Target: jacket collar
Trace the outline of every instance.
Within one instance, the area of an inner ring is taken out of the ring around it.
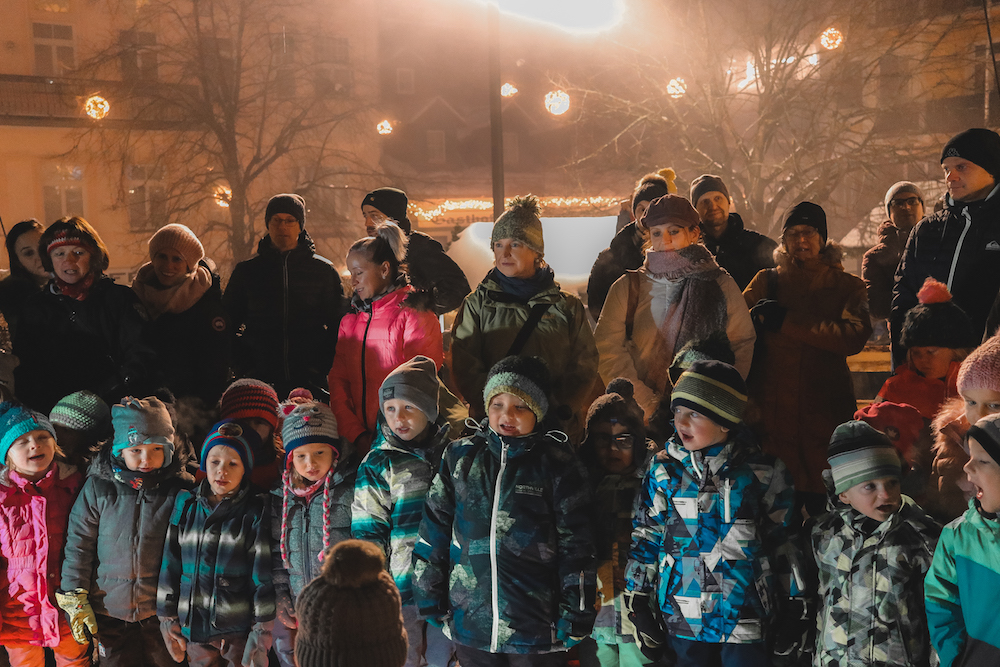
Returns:
[[[258,256],[275,258],[279,257],[283,254],[273,243],[268,233],[266,234],[258,241],[257,250]],[[305,254],[312,255],[315,250],[315,244],[304,228],[300,233],[298,240],[298,245],[288,253],[293,255]]]
[[[371,449],[388,452],[393,451],[407,453],[432,463],[439,459],[444,447],[449,441],[450,424],[443,415],[439,415],[438,420],[431,425],[431,431],[426,439],[417,445],[411,441],[403,441],[392,432],[380,411],[377,418],[376,437]]]

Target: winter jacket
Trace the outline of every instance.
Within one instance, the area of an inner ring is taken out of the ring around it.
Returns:
[[[985,200],[971,203],[955,202],[949,195],[942,210],[923,219],[910,234],[897,270],[890,319],[893,342],[893,359],[897,365],[905,361],[905,353],[897,343],[906,312],[918,303],[917,293],[928,276],[945,283],[953,296],[953,301],[969,316],[978,339],[984,333],[989,312],[1000,290],[1000,192],[995,189]]]
[[[25,305],[14,341],[14,350],[20,360],[15,376],[18,398],[34,409],[47,414],[58,400],[76,391],[86,389],[95,392],[111,406],[127,394],[144,396],[151,392],[156,379],[153,375],[156,363],[155,354],[144,340],[145,309],[130,287],[115,284],[112,278],[103,275],[94,281],[86,300],[79,301],[59,293],[53,280],[44,290],[31,296]]]
[[[866,285],[871,317],[879,319],[887,319],[890,314],[895,273],[904,249],[909,233],[898,228],[888,219],[880,225],[877,231],[879,239],[877,244],[864,253],[862,264],[862,277]]]
[[[632,337],[626,338],[626,318],[630,289],[628,275],[622,277],[612,286],[594,333],[600,358],[600,375],[606,383],[617,377],[629,378],[635,388],[634,396],[648,419],[653,415],[662,397],[655,383],[666,380],[661,376],[664,365],[669,366],[673,353],[667,352],[668,359],[661,359],[663,334],[661,328],[665,319],[681,317],[677,304],[687,279],[674,280],[665,276],[657,276],[644,267],[639,270],[639,295],[634,315]],[[735,366],[745,378],[750,369],[756,334],[747,306],[734,279],[722,271],[716,281],[724,298],[725,321],[720,323],[736,356]],[[674,346],[674,353],[687,341],[678,340]],[[669,395],[669,381],[664,389]]]
[[[96,613],[129,622],[136,622],[156,615],[157,588],[168,525],[177,493],[190,487],[193,480],[183,470],[179,459],[174,457],[158,484],[144,485],[138,489],[114,477],[109,444],[103,448],[94,462],[70,513],[66,541],[65,559],[62,568],[62,586],[64,590],[82,589],[89,592],[88,600]]]
[[[206,643],[219,636],[248,633],[253,624],[271,621],[275,615],[275,594],[272,586],[268,498],[263,495],[254,495],[246,480],[235,496],[223,500],[213,509],[207,500],[211,492],[206,479],[191,491],[182,491],[177,495],[167,534],[157,592],[157,615],[162,618],[178,618],[185,638],[196,643]]]
[[[629,222],[615,236],[608,247],[600,252],[591,270],[587,288],[588,309],[595,322],[599,319],[609,291],[612,285],[629,270],[636,270],[642,266],[644,258],[643,244],[644,240],[635,222]]]
[[[718,239],[706,232],[702,236],[703,242],[716,258],[718,264],[728,272],[742,291],[760,270],[775,267],[774,252],[778,244],[766,236],[746,228],[740,215],[730,212],[726,229]]]
[[[635,509],[631,548],[626,575],[626,588],[655,597],[668,635],[703,643],[762,643],[774,606],[803,592],[801,557],[791,542],[790,527],[793,521],[794,494],[789,473],[781,462],[760,452],[750,432],[742,428],[727,442],[689,453],[674,436],[667,442],[667,449],[657,455],[645,478]]]
[[[0,646],[13,647],[35,646],[54,647],[70,634],[69,626],[53,596],[60,587],[60,574],[69,513],[84,478],[73,467],[55,463],[40,481],[32,483],[5,467],[0,474],[0,578],[4,582],[0,592]]]
[[[322,488],[309,498],[289,494],[286,517],[282,516],[283,490],[281,486],[271,491],[271,551],[273,563],[273,581],[275,588],[289,593],[293,603],[305,585],[320,574],[322,563],[321,556],[327,548],[351,537],[351,508],[354,496],[357,471],[360,458],[345,451],[345,457],[339,461],[331,482],[328,505],[329,511],[325,517],[324,492]],[[285,533],[288,567],[283,563],[280,545],[282,529]],[[326,530],[326,547],[323,541]]]
[[[15,334],[22,312],[31,296],[41,291],[41,287],[32,279],[13,272],[0,282],[0,310],[8,324],[11,335]]]
[[[599,377],[597,347],[583,306],[577,298],[560,290],[556,283],[534,295],[526,303],[504,292],[499,284],[487,276],[466,300],[456,316],[452,330],[452,373],[457,387],[470,406],[470,414],[477,419],[484,417],[483,393],[488,372],[494,364],[504,358],[535,305],[549,304],[546,310],[520,352],[524,356],[540,356],[546,363],[551,377],[550,412],[559,418],[561,427],[575,441],[583,433],[582,417],[594,396]]]
[[[595,616],[596,575],[590,519],[590,491],[583,466],[560,432],[540,432],[517,438],[500,438],[484,421],[474,436],[453,442],[446,449],[428,494],[414,552],[414,598],[422,615],[445,619],[456,643],[492,653],[543,653],[563,648],[555,633],[560,630],[576,638],[590,634]]]
[[[995,518],[985,518],[977,508],[974,500],[967,511],[944,528],[924,583],[926,610],[931,640],[939,656],[941,667],[977,667],[1000,664],[1000,615],[996,611],[997,593],[1000,588],[1000,522]]]
[[[847,357],[861,351],[872,332],[864,282],[842,268],[840,247],[829,241],[818,259],[805,263],[794,261],[779,248],[775,284],[771,284],[772,271],[761,271],[744,291],[745,303],[752,308],[760,299],[775,299],[788,311],[778,331],[761,331],[756,343],[754,364],[748,379],[750,402],[745,419],[761,439],[763,451],[778,457],[788,466],[799,492],[825,493],[820,472],[827,467],[827,453],[830,437],[836,426],[851,419],[857,407]]]
[[[408,243],[406,260],[410,284],[418,291],[430,293],[433,298],[433,311],[439,315],[449,312],[458,308],[471,290],[467,277],[455,262],[446,254],[442,245],[431,237],[421,232],[412,231],[408,233]]]
[[[330,261],[316,254],[312,239],[304,231],[300,234],[298,247],[282,254],[267,235],[259,242],[256,256],[236,265],[225,291],[223,304],[230,317],[233,340],[233,366],[237,376],[260,379],[273,385],[280,397],[297,387],[304,387],[320,397],[326,389],[326,376],[336,347],[338,324],[344,308],[343,289],[337,269]]]
[[[889,402],[909,404],[916,408],[925,419],[932,420],[944,402],[949,399],[958,395],[957,378],[961,363],[953,360],[950,365],[948,373],[944,379],[926,377],[913,370],[908,362],[898,367],[893,376],[887,379],[878,393],[877,398]]]
[[[928,493],[925,509],[938,520],[948,522],[962,515],[974,493],[974,487],[963,470],[970,457],[965,437],[970,425],[966,421],[964,401],[961,397],[956,397],[944,403],[932,422],[932,430],[934,441],[932,448],[933,456]]]
[[[439,369],[443,361],[443,345],[440,325],[434,313],[411,306],[413,289],[404,285],[368,303],[357,299],[352,302],[353,312],[344,317],[340,325],[337,353],[329,372],[331,407],[336,417],[339,435],[352,443],[363,433],[374,433],[379,406],[378,390],[388,374],[400,364],[420,354],[431,358]]]
[[[371,541],[380,546],[386,556],[389,571],[399,589],[402,605],[413,604],[412,583],[413,569],[412,554],[423,512],[424,502],[434,474],[438,469],[444,447],[448,444],[449,424],[443,416],[431,425],[428,437],[419,443],[402,441],[390,430],[380,411],[376,440],[359,468],[352,512],[351,533],[353,538]]]
[[[939,525],[908,497],[903,496],[901,509],[880,525],[847,505],[820,517],[811,532],[812,551],[818,567],[820,600],[815,667],[888,667],[892,666],[927,667],[930,663],[930,646],[923,601],[923,580],[930,566],[940,529]]]

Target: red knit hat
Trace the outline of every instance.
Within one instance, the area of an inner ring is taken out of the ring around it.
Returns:
[[[274,389],[269,385],[259,380],[247,378],[233,382],[223,394],[220,400],[220,410],[222,419],[236,419],[259,418],[269,423],[273,429],[277,429],[278,417],[277,413],[278,403],[278,398]]]
[[[957,389],[961,393],[969,389],[987,389],[1000,392],[1000,336],[994,335],[979,346],[962,362],[957,379]]]
[[[911,455],[915,443],[925,425],[925,421],[918,410],[911,405],[903,403],[881,402],[871,404],[855,412],[854,419],[864,421],[877,430],[885,433],[902,457],[906,460],[912,462]]]

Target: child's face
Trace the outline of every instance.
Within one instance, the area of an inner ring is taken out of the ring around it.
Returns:
[[[302,477],[310,482],[315,482],[324,478],[331,469],[335,467],[338,460],[337,451],[327,443],[308,443],[294,449],[291,455],[294,470]]]
[[[996,413],[1000,413],[1000,392],[991,389],[979,388],[977,389],[968,389],[961,393],[963,399],[965,404],[965,416],[968,423],[972,425],[984,417]]]
[[[729,429],[719,425],[709,418],[702,414],[682,405],[673,408],[674,422],[675,429],[685,449],[693,452],[724,442],[728,439]]]
[[[123,449],[121,453],[121,457],[129,470],[139,472],[146,473],[151,472],[160,468],[164,465],[165,459],[165,454],[163,445],[149,443]]]
[[[401,399],[387,399],[383,405],[383,414],[389,427],[395,435],[404,441],[411,441],[424,435],[427,430],[429,423],[426,415],[418,408],[412,404]]]
[[[206,471],[211,490],[214,495],[221,496],[231,495],[238,489],[245,473],[244,465],[237,452],[233,449],[224,445],[216,445],[208,453],[206,463]]]
[[[985,512],[992,513],[1000,512],[1000,466],[982,447],[975,439],[969,438],[970,459],[964,468],[970,482],[974,485],[977,498]]]
[[[536,425],[536,416],[524,401],[514,395],[506,393],[501,393],[492,398],[488,407],[489,426],[499,435],[511,437],[526,435],[532,433]]]
[[[881,523],[886,520],[901,507],[901,499],[900,480],[895,477],[886,477],[860,483],[838,495],[841,501],[850,505],[859,512]]]
[[[619,423],[601,422],[591,427],[591,437],[594,441],[598,461],[605,471],[612,474],[619,474],[624,472],[632,466],[634,459],[634,438],[628,431],[627,427]]]
[[[8,451],[6,465],[27,479],[34,481],[42,478],[48,470],[54,458],[56,442],[49,432],[42,430],[34,430],[23,435],[15,440]]]
[[[954,360],[954,352],[950,348],[925,346],[927,347],[914,347],[909,350],[909,359],[913,369],[925,377],[934,379],[947,377],[951,362]]]

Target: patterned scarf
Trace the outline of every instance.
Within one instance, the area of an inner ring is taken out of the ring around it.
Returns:
[[[144,488],[151,489],[156,488],[165,474],[162,468],[146,473],[130,470],[125,464],[121,457],[111,457],[111,466],[113,475],[116,480],[136,490],[140,490]]]
[[[78,301],[83,301],[88,297],[89,292],[95,281],[95,274],[90,272],[82,279],[73,284],[67,283],[56,275],[54,279],[56,287],[61,294]]]

